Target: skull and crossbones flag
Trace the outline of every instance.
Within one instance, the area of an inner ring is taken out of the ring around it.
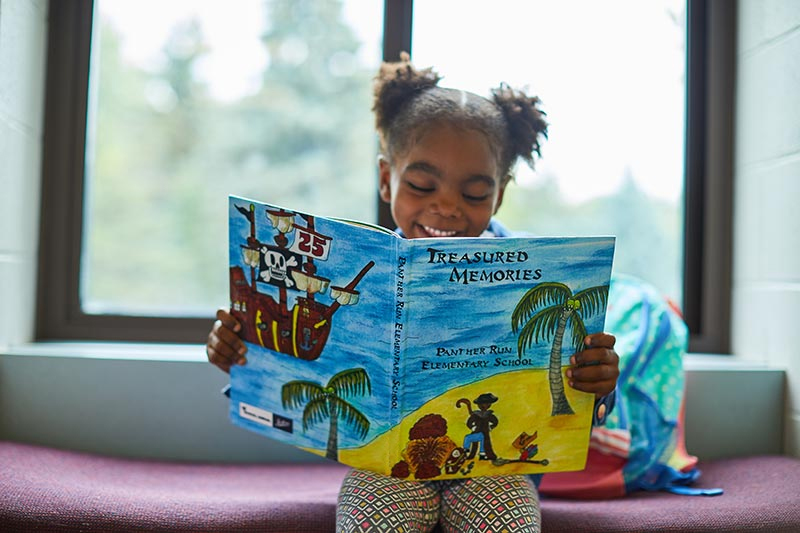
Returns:
[[[294,253],[285,248],[271,245],[264,245],[260,250],[260,260],[258,281],[281,287],[290,288],[294,286],[294,282],[289,272],[290,269],[297,269],[302,265],[303,257],[299,254]]]

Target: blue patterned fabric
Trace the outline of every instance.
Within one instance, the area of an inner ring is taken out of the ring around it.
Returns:
[[[694,481],[700,473],[693,469],[684,473],[670,466],[678,447],[680,417],[684,388],[683,358],[688,346],[688,329],[680,316],[652,286],[632,276],[615,275],[612,280],[605,328],[617,337],[616,350],[621,355],[616,410],[607,417],[606,428],[626,430],[630,433],[630,449],[623,473],[626,491],[667,489],[671,484],[683,484]]]

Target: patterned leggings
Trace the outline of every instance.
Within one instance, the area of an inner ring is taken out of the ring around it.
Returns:
[[[395,532],[430,532],[438,522],[445,533],[463,533],[473,531],[485,533],[517,532],[536,533],[540,532],[540,516],[538,494],[532,482],[525,476],[482,477],[453,480],[422,482],[407,481],[360,470],[351,470],[344,480],[339,494],[336,519],[338,533]]]

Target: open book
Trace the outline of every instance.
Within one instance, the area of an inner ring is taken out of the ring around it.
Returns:
[[[584,335],[603,330],[614,248],[614,237],[433,238],[409,240],[376,225],[321,217],[232,196],[229,201],[231,311],[243,326],[241,336],[248,344],[247,364],[231,368],[230,415],[235,424],[357,468],[413,480],[577,470],[585,466],[592,419],[593,395],[571,389],[564,376],[571,355],[582,346]]]

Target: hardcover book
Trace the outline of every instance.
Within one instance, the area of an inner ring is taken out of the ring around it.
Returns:
[[[595,396],[569,388],[565,375],[571,355],[581,348],[585,334],[603,331],[615,240],[611,237],[538,237],[406,239],[394,232],[366,223],[328,218],[233,196],[229,197],[230,310],[242,325],[241,336],[248,346],[247,364],[231,368],[230,418],[237,425],[353,467],[413,480],[445,479],[486,475],[542,473],[583,469],[586,461]]]

